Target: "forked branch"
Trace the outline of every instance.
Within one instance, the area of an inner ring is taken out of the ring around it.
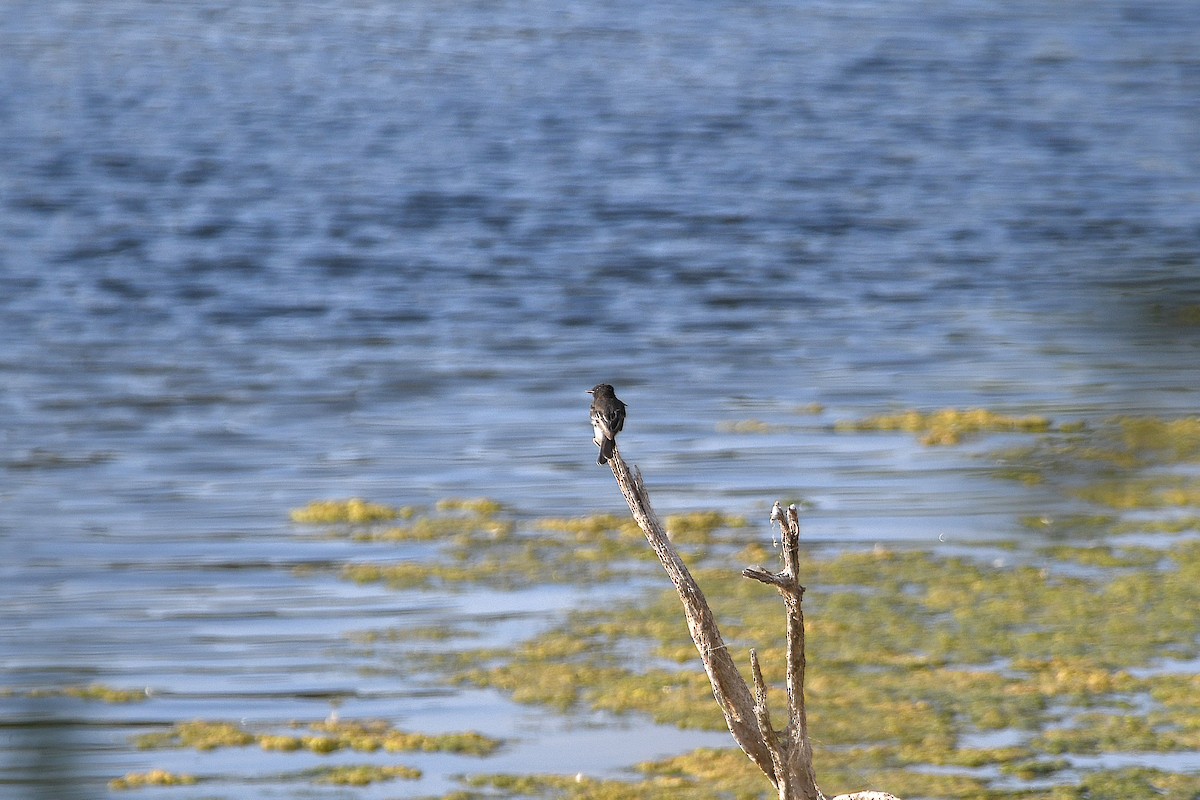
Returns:
[[[804,588],[799,582],[799,522],[795,505],[785,511],[777,501],[772,511],[771,521],[780,526],[783,537],[784,570],[775,573],[758,566],[745,569],[742,575],[775,587],[782,595],[786,609],[788,722],[784,732],[773,729],[767,703],[767,689],[755,651],[750,653],[754,693],[748,687],[725,644],[702,591],[686,567],[653,510],[639,471],[630,470],[617,450],[608,462],[634,517],[673,583],[682,603],[687,624],[711,684],[715,698],[735,741],[772,782],[781,800],[826,800],[816,783],[811,745],[808,734],[804,695],[805,664],[805,640],[802,604]],[[897,800],[885,792],[861,792],[836,797],[832,800]]]

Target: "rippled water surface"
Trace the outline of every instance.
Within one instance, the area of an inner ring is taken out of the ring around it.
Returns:
[[[292,568],[389,555],[384,548],[304,537],[287,513],[314,498],[360,496],[395,504],[428,504],[443,496],[493,496],[531,516],[622,510],[609,473],[595,467],[583,390],[609,380],[631,407],[622,452],[643,468],[660,510],[707,508],[761,515],[777,496],[809,499],[806,536],[842,545],[1004,538],[1041,497],[985,477],[968,452],[921,449],[910,437],[834,435],[833,422],[898,408],[982,407],[1068,419],[1196,412],[1200,355],[1200,11],[1194,3],[437,3],[16,2],[0,8],[0,592],[0,796],[101,797],[106,780],[152,764],[127,738],[181,718],[274,719],[380,715],[425,731],[475,729],[519,742],[483,763],[426,755],[424,781],[387,792],[444,792],[464,770],[610,773],[643,758],[726,741],[605,719],[586,727],[492,696],[371,672],[348,634],[381,625],[473,625],[516,640],[587,599],[586,591],[536,589],[484,596],[401,593],[304,576]],[[125,705],[30,699],[28,690],[93,682],[151,692],[150,702]],[[282,796],[250,754],[204,796]],[[749,419],[788,424],[775,435],[727,433],[721,424]]]

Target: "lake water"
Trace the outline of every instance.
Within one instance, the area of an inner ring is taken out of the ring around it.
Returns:
[[[387,555],[387,549],[300,537],[287,512],[316,498],[360,496],[397,505],[486,494],[534,516],[622,510],[610,473],[595,466],[584,389],[611,381],[630,408],[621,450],[644,470],[659,511],[704,508],[763,515],[777,496],[808,499],[807,537],[836,544],[967,542],[1015,535],[1017,516],[1053,499],[985,478],[968,452],[922,449],[908,436],[834,435],[833,422],[899,408],[983,407],[1068,420],[1197,412],[1200,337],[1200,6],[1192,2],[891,2],[743,3],[277,2],[9,1],[0,15],[0,671],[0,797],[100,797],[109,778],[154,765],[127,737],[179,720],[381,716],[424,731],[473,729],[522,742],[483,762],[424,756],[425,781],[383,793],[445,791],[450,774],[478,769],[601,773],[725,738],[663,733],[629,719],[581,725],[489,695],[366,675],[348,633],[383,624],[439,625],[502,614],[517,638],[584,600],[586,592],[560,589],[448,598],[297,577],[292,567]],[[151,701],[127,706],[29,698],[29,690],[94,682],[151,691]],[[264,784],[253,752],[204,796],[294,796],[295,786]],[[721,425],[753,418],[785,426],[775,434],[725,433]]]

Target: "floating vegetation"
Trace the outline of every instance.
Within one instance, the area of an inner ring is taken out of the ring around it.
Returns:
[[[1135,544],[1094,539],[1125,534],[1175,534],[1200,531],[1200,514],[1178,512],[1192,506],[1193,479],[1170,468],[1200,461],[1200,421],[1132,418],[1054,427],[1047,420],[975,410],[879,416],[840,430],[909,430],[933,446],[991,432],[1034,433],[1030,445],[993,455],[1009,476],[1045,484],[1096,508],[1063,515],[1028,513],[1020,522],[1036,541],[1002,561],[896,549],[809,555],[805,566],[809,717],[822,787],[873,786],[907,797],[1068,800],[1150,796],[1193,800],[1200,791],[1200,777],[1155,770],[1080,769],[1076,759],[1115,752],[1193,753],[1200,748],[1200,676],[1160,668],[1200,660],[1200,541],[1185,536]],[[672,591],[664,591],[660,571],[638,527],[624,514],[526,520],[499,502],[485,498],[444,500],[431,509],[393,508],[359,500],[309,505],[292,517],[353,541],[394,542],[396,560],[336,565],[347,580],[447,591],[620,581],[621,601],[568,614],[562,622],[515,646],[469,648],[469,638],[455,634],[455,647],[410,647],[414,640],[437,641],[434,631],[396,629],[353,634],[356,643],[452,683],[499,690],[516,701],[561,710],[632,714],[682,728],[725,730]],[[780,599],[739,574],[740,567],[777,558],[765,526],[756,537],[743,517],[704,511],[668,517],[667,526],[709,599],[731,650],[758,648],[766,681],[783,697],[784,661]],[[637,766],[638,780],[538,775],[469,775],[446,800],[507,797],[638,800],[684,796],[702,799],[763,797],[763,776],[733,744],[726,750],[705,750]],[[271,753],[369,753],[444,752],[489,756],[501,742],[473,733],[434,736],[405,732],[378,721],[329,721],[258,731],[225,722],[195,721],[137,739],[140,747],[259,747]],[[420,775],[407,767],[346,766],[309,773],[310,779],[354,786]],[[965,746],[998,735],[1003,747]]]
[[[1200,305],[1193,304],[1180,307],[1173,310],[1173,321],[1178,324],[1184,326],[1200,326]]]
[[[499,502],[485,498],[439,500],[434,514],[428,514],[413,506],[394,507],[354,498],[346,501],[317,501],[291,512],[291,519],[297,523],[325,526],[331,535],[342,536],[358,541],[395,542],[420,542],[439,541],[456,538],[462,540],[482,537],[490,540],[503,539],[515,530],[514,522],[498,517],[504,507]],[[381,525],[399,521],[407,524]]]
[[[955,409],[945,409],[940,411],[928,412],[910,410],[894,414],[882,414],[855,421],[840,421],[834,425],[836,430],[853,432],[872,431],[895,431],[919,434],[921,442],[927,446],[950,445],[959,444],[964,438],[982,433],[1012,432],[1027,433],[1044,433],[1052,429],[1050,420],[1041,416],[1011,416],[984,409],[959,410]]]
[[[342,564],[338,571],[342,578],[359,583],[383,583],[394,589],[428,589],[463,590],[477,585],[510,590],[543,584],[566,583],[582,585],[627,579],[638,572],[653,574],[658,565],[639,528],[629,518],[604,514],[572,518],[549,518],[530,522],[519,528],[515,519],[508,517],[503,506],[493,501],[472,500],[439,503],[437,513],[415,515],[406,526],[365,526],[349,534],[356,540],[391,541],[401,545],[417,541],[437,543],[439,551],[433,558],[427,550],[397,561]],[[744,518],[717,512],[671,515],[666,522],[676,541],[698,548],[719,543],[737,543],[736,530],[748,524]]]
[[[241,747],[257,744],[264,750],[282,752],[305,750],[319,754],[327,754],[343,750],[366,752],[438,752],[477,756],[490,755],[501,745],[501,741],[473,732],[430,735],[397,730],[384,721],[327,721],[311,723],[295,734],[253,733],[242,726],[227,722],[195,721],[177,724],[167,731],[139,736],[134,741],[140,749],[182,747],[205,751],[223,747]]]
[[[1200,416],[1174,419],[1120,416],[1111,418],[1098,425],[1069,430],[1062,425],[1053,436],[1045,437],[1028,446],[1002,451],[996,455],[1005,462],[1046,473],[1063,473],[1074,475],[1134,470],[1200,461]]]
[[[1159,730],[1148,718],[1127,714],[1092,712],[1076,716],[1069,726],[1049,728],[1032,742],[1036,748],[1048,754],[1078,754],[1089,755],[1117,752],[1165,752],[1194,750],[1200,747],[1200,733]]]
[[[445,795],[444,800],[485,800],[495,798],[544,798],[550,800],[666,800],[685,796],[693,800],[758,800],[766,795],[761,789],[762,776],[739,750],[699,750],[678,758],[636,766],[644,778],[641,782],[547,775],[481,775],[464,779],[470,789]],[[1200,791],[1200,777],[1143,768],[1095,771],[1085,774],[1077,783],[1058,780],[1040,789],[997,790],[989,788],[987,779],[962,772],[918,773],[888,766],[889,751],[874,749],[867,751],[832,751],[820,752],[822,784],[860,784],[865,774],[842,764],[844,753],[855,763],[875,762],[870,779],[904,797],[960,798],[964,800],[1131,800],[1144,797],[1165,800],[1193,800]],[[1070,767],[1064,759],[1039,759],[1015,768],[1006,764],[1000,771],[1023,779],[1043,781]]]
[[[408,507],[395,507],[368,502],[360,498],[353,498],[346,500],[333,500],[315,501],[302,508],[293,510],[290,515],[293,522],[310,525],[324,525],[347,524],[359,525],[412,517],[415,513],[415,509]]]
[[[1200,655],[1200,543],[1184,539],[1167,548],[1050,546],[1039,552],[1044,564],[1003,566],[923,552],[874,551],[813,560],[806,564],[809,721],[820,750],[817,759],[823,786],[874,784],[910,796],[981,798],[1047,796],[996,790],[990,778],[964,773],[929,773],[927,767],[994,771],[1033,780],[1065,769],[1064,756],[1118,751],[1191,752],[1200,741],[1200,678],[1175,676],[1133,677],[1132,668]],[[437,661],[455,680],[505,691],[516,701],[552,707],[646,714],[657,722],[686,728],[725,729],[671,591],[616,606],[572,614],[564,624],[512,648],[468,651]],[[729,786],[684,760],[642,768],[648,778],[634,789],[625,784],[531,776],[481,778],[478,785],[516,797],[670,797],[660,777],[691,796],[759,796],[761,777],[737,749],[728,760],[716,759]],[[779,647],[779,600],[728,567],[727,557],[712,557],[693,566],[732,648],[758,647],[767,680],[782,688],[784,656]],[[964,736],[990,731],[1026,731],[1022,745],[995,748],[961,748]],[[1083,577],[1050,567],[1066,563],[1094,568]],[[1061,724],[1066,708],[1074,709],[1070,724]],[[1132,713],[1151,703],[1151,715]]]
[[[1044,515],[1029,515],[1019,518],[1019,523],[1029,530],[1051,538],[1072,539],[1079,537],[1091,538],[1097,535],[1106,535],[1115,531],[1119,518],[1112,515],[1069,514],[1060,516]]]
[[[1155,566],[1163,560],[1163,554],[1160,549],[1148,547],[1125,547],[1117,548],[1097,545],[1080,547],[1063,545],[1041,548],[1039,552],[1051,560],[1068,561],[1087,566],[1107,568],[1120,567],[1143,568]]]
[[[791,432],[797,430],[798,426],[794,425],[774,423],[755,418],[736,420],[727,420],[716,423],[716,430],[721,433],[736,434],[770,434]],[[815,402],[806,405],[794,406],[786,410],[792,414],[804,416],[818,416],[824,413],[825,409],[824,405]]]
[[[1122,416],[1071,433],[1055,432],[1026,446],[1001,451],[994,456],[1001,465],[996,475],[1057,488],[1064,496],[1116,512],[1139,511],[1160,512],[1161,516],[1151,519],[1125,520],[1109,514],[1056,519],[1028,516],[1021,521],[1032,529],[1065,534],[1080,533],[1079,523],[1094,524],[1091,533],[1177,533],[1197,530],[1198,515],[1166,517],[1167,512],[1200,507],[1200,478],[1182,466],[1200,464],[1200,416],[1171,419]]]
[[[679,769],[671,773],[657,773],[651,765],[640,765],[643,780],[635,783],[625,780],[595,778],[582,775],[571,776],[555,775],[487,775],[469,776],[463,780],[470,790],[448,794],[444,800],[484,800],[488,798],[542,798],[558,800],[668,800],[685,796],[691,800],[725,800],[731,797],[748,800],[762,797],[762,773],[747,773],[742,780],[732,780],[726,775],[707,783]],[[731,793],[728,787],[736,783],[743,786],[742,790]],[[741,761],[749,763],[739,750]],[[738,770],[731,775],[741,778]]]
[[[1081,777],[1079,785],[1056,787],[1046,796],[1051,800],[1130,800],[1134,798],[1154,798],[1158,800],[1194,800],[1200,793],[1200,776],[1175,774],[1153,769],[1135,767],[1121,770],[1108,770],[1085,774]]]
[[[1156,475],[1099,481],[1073,490],[1071,494],[1089,502],[1120,510],[1153,509],[1200,506],[1200,479],[1174,475]]]
[[[708,543],[713,541],[719,532],[734,531],[748,526],[749,522],[745,517],[725,514],[715,511],[668,515],[665,519],[665,527],[673,543],[679,544],[689,542],[697,543],[701,542]]]
[[[154,770],[141,773],[135,772],[127,773],[125,776],[109,781],[108,787],[113,790],[127,790],[155,786],[182,786],[193,785],[198,782],[196,777],[188,774],[178,774],[163,770]]]
[[[503,504],[491,498],[480,497],[478,498],[446,498],[439,500],[436,504],[436,509],[441,512],[448,512],[459,511],[486,517],[494,516],[504,510]]]
[[[743,434],[765,434],[781,432],[788,430],[786,426],[768,423],[758,419],[745,419],[747,420],[725,421],[717,424],[716,429],[720,433]]]
[[[317,783],[344,786],[365,786],[373,783],[398,779],[416,780],[422,778],[422,773],[419,769],[401,766],[349,765],[335,767],[323,768],[315,772]]]
[[[149,692],[145,689],[120,689],[102,684],[94,684],[48,688],[39,688],[22,691],[7,689],[0,689],[0,693],[12,696],[21,695],[32,698],[69,697],[82,700],[115,704],[135,703],[147,700]]]
[[[393,728],[384,721],[325,721],[311,724],[308,728],[321,734],[330,741],[337,743],[338,749],[345,748],[368,752],[382,749],[387,752],[441,752],[480,756],[489,755],[501,745],[499,741],[474,732],[431,735],[401,731]]]
[[[134,742],[139,749],[155,749],[169,747],[180,747],[206,751],[224,747],[242,747],[253,743],[256,739],[253,735],[233,723],[223,722],[212,722],[196,720],[177,724],[171,727],[168,731],[142,735],[135,738]]]

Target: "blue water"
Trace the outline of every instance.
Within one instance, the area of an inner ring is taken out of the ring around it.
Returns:
[[[488,494],[530,514],[566,515],[623,508],[607,471],[595,467],[583,390],[608,380],[631,407],[621,450],[644,469],[659,510],[712,507],[757,515],[779,496],[810,500],[806,536],[838,544],[996,540],[1055,498],[988,480],[967,453],[923,450],[908,437],[833,435],[834,421],[905,407],[981,406],[1066,420],[1196,412],[1200,369],[1200,292],[1200,7],[1192,2],[535,3],[347,2],[12,2],[0,8],[0,625],[0,685],[20,689],[92,682],[149,688],[156,698],[134,707],[0,698],[0,796],[98,796],[106,780],[156,762],[127,746],[127,736],[179,718],[322,718],[336,697],[345,716],[382,715],[419,729],[479,728],[497,736],[562,724],[503,700],[362,675],[346,634],[401,617],[415,625],[479,621],[473,599],[412,596],[294,576],[291,566],[389,554],[345,543],[298,539],[286,513],[314,498],[358,495],[397,505]],[[581,599],[567,595],[491,598],[524,635]],[[68,741],[64,766],[49,771],[31,719]],[[752,418],[784,426],[772,435],[725,433],[721,425]],[[449,761],[421,785],[441,792],[447,774],[495,766]],[[617,770],[639,758],[614,748],[611,761],[560,770]],[[277,791],[230,781],[205,795]],[[548,769],[513,756],[505,769]]]

